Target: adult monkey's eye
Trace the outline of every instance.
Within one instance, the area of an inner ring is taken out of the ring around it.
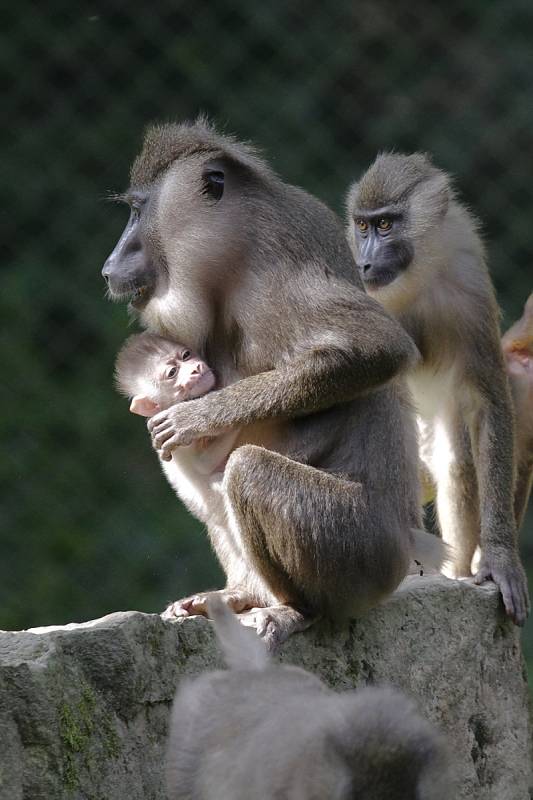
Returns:
[[[392,219],[385,217],[383,217],[378,220],[377,227],[380,232],[388,232],[392,227]]]
[[[224,173],[219,170],[210,170],[203,175],[204,183],[203,194],[208,196],[217,202],[222,197],[224,189]]]
[[[187,350],[184,350],[181,356],[181,360],[184,361],[188,360],[191,356],[191,351]]]
[[[367,233],[368,229],[368,224],[365,220],[361,219],[356,219],[356,224],[358,229],[362,234]]]

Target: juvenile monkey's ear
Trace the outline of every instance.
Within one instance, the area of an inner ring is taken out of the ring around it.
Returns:
[[[130,412],[147,417],[151,417],[160,410],[159,405],[149,398],[141,395],[133,396],[130,406]]]

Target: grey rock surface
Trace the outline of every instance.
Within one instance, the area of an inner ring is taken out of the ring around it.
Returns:
[[[111,614],[93,622],[19,632],[0,632],[0,800],[163,800],[162,767],[169,709],[179,678],[222,666],[210,621],[197,617],[178,622],[163,621],[156,615],[128,612]],[[440,577],[410,577],[384,605],[341,627],[323,624],[293,637],[285,646],[280,658],[312,670],[339,691],[371,683],[391,683],[417,698],[421,711],[448,735],[459,779],[458,797],[479,800],[527,800],[529,772],[528,696],[518,630],[504,618],[496,588],[491,583],[481,587]]]

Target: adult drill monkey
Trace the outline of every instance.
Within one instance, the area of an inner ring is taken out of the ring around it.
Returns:
[[[405,575],[415,537],[427,555],[436,539],[409,529],[419,526],[416,441],[399,377],[418,356],[415,345],[399,324],[364,292],[340,223],[332,212],[310,195],[281,181],[253,150],[203,123],[151,127],[131,172],[131,187],[125,196],[132,209],[125,231],[103,268],[112,299],[131,299],[143,325],[152,332],[186,344],[214,369],[220,390],[154,414],[149,423],[154,447],[168,460],[173,448],[248,425],[249,443],[232,452],[225,470],[223,486],[227,513],[207,523],[211,540],[228,578],[224,598],[237,612],[253,608],[251,621],[272,646],[309,625],[319,613],[353,615],[390,593]],[[167,609],[166,615],[182,615],[190,606],[180,600]],[[207,594],[192,609],[206,613]]]
[[[436,483],[438,517],[444,540],[453,547],[453,575],[469,576],[476,545],[481,544],[481,558],[475,579],[478,584],[491,577],[500,587],[507,614],[519,625],[524,624],[529,608],[526,578],[519,559],[513,504],[513,415],[500,344],[498,310],[476,221],[456,199],[447,174],[433,166],[425,155],[382,154],[351,189],[348,196],[348,235],[366,291],[395,316],[416,342],[423,361],[412,368],[409,379],[419,417],[421,457]]]

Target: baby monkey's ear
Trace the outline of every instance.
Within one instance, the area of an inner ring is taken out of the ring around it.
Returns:
[[[130,406],[130,412],[147,417],[150,417],[159,411],[161,411],[159,405],[149,398],[141,395],[133,396]]]

